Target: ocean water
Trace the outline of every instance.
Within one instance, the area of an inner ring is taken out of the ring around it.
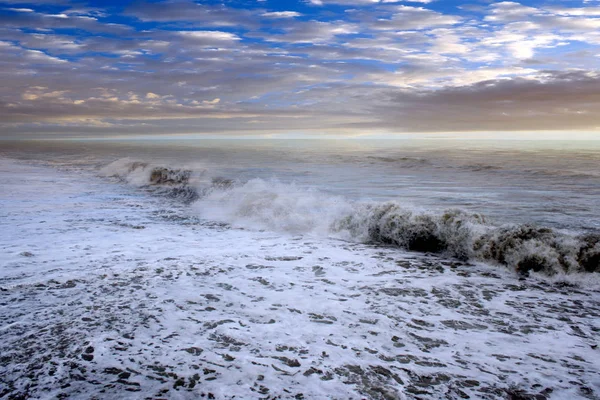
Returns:
[[[554,142],[366,141],[238,140],[182,141],[151,141],[109,143],[95,142],[14,144],[12,156],[46,165],[118,180],[137,188],[183,201],[189,205],[188,212],[200,218],[247,229],[266,229],[280,233],[307,234],[353,241],[394,245],[401,248],[499,264],[527,274],[531,270],[548,274],[597,271],[600,261],[599,248],[600,148],[597,142]],[[165,175],[156,181],[152,173]]]
[[[51,399],[64,394],[76,398],[210,397],[237,398],[502,398],[512,395],[537,395],[546,398],[595,398],[600,392],[597,338],[600,331],[600,146],[598,142],[521,142],[405,140],[182,140],[0,142],[1,211],[0,336],[0,395]]]

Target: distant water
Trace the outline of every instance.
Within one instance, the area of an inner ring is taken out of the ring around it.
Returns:
[[[164,195],[182,200],[193,214],[205,219],[245,228],[339,237],[347,240],[388,244],[411,250],[440,253],[455,257],[504,264],[521,271],[538,270],[552,274],[556,272],[598,271],[600,259],[600,168],[600,142],[561,142],[357,140],[334,141],[316,140],[158,140],[113,142],[87,141],[2,142],[0,156],[82,173],[90,173]]]

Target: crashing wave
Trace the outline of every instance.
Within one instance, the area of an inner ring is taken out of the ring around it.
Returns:
[[[512,267],[518,272],[525,274],[531,271],[544,273],[550,275],[561,272],[579,272],[581,266],[578,263],[576,255],[579,243],[578,239],[557,232],[549,228],[527,225],[521,225],[495,228],[478,238],[474,243],[474,251],[478,258],[487,261],[492,261]]]
[[[395,202],[379,203],[358,205],[352,213],[335,221],[332,226],[333,231],[342,231],[347,230],[354,237],[376,243],[395,245],[408,250],[423,252],[445,253],[463,260],[470,259],[472,255],[471,246],[477,227],[486,222],[481,215],[469,214],[460,210],[449,210],[441,216],[416,212],[406,208]]]
[[[505,266],[523,274],[537,272],[549,275],[584,272],[600,272],[600,233],[575,236],[549,228],[530,225],[496,225],[481,215],[453,209],[438,213],[416,210],[394,201],[382,202],[353,202],[338,196],[279,182],[254,179],[244,183],[221,177],[210,177],[205,169],[170,168],[132,160],[119,160],[101,170],[105,176],[115,176],[131,184],[150,189],[153,193],[173,197],[193,204],[193,208],[205,218],[247,228],[334,236],[348,240],[395,246],[412,251],[441,254],[464,260],[481,261]]]
[[[454,209],[438,213],[414,210],[397,202],[353,202],[317,191],[304,189],[283,183],[255,179],[245,183],[207,193],[194,204],[194,208],[205,217],[245,227],[302,233],[325,234],[361,242],[396,246],[403,249],[420,252],[442,254],[463,260],[480,261],[506,266],[522,274],[537,272],[549,275],[583,272],[600,272],[600,235],[574,236],[553,229],[526,224],[522,225],[496,225],[482,215]]]
[[[600,272],[600,234],[589,234],[580,237],[579,240],[580,244],[577,256],[577,260],[580,266],[584,268],[585,271],[590,272]]]
[[[547,228],[530,225],[498,226],[492,224],[479,214],[473,214],[460,210],[448,210],[441,214],[417,213],[394,202],[379,204],[371,204],[358,208],[354,213],[334,222],[333,231],[349,230],[356,237],[362,237],[373,243],[390,244],[409,250],[432,253],[440,253],[463,260],[475,260],[505,265],[522,274],[527,274],[531,271],[552,275],[559,273],[592,272],[600,272],[600,235],[591,235],[576,237]]]
[[[127,159],[120,159],[108,165],[101,170],[101,175],[115,177],[130,184],[148,189],[155,193],[183,201],[187,203],[191,203],[199,198],[199,194],[196,189],[191,183],[193,171],[189,169],[177,168],[170,168],[152,164],[146,162],[134,161]]]

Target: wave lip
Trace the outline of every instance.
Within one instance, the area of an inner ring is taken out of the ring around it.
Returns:
[[[332,227],[334,231],[348,231],[352,236],[370,242],[397,246],[409,250],[421,252],[442,253],[464,260],[470,259],[472,255],[471,243],[476,232],[485,222],[485,218],[476,214],[469,214],[460,210],[449,210],[440,216],[414,211],[404,207],[395,201],[384,203],[369,203],[358,206],[353,213],[335,221]]]
[[[402,207],[396,203],[389,203],[368,205],[357,213],[347,216],[336,224],[335,229],[352,231],[353,235],[366,237],[369,242],[395,245],[401,248],[414,251],[443,254],[463,260],[471,260],[503,265],[525,275],[532,271],[551,276],[558,274],[584,272],[600,272],[600,235],[573,236],[544,227],[538,227],[529,224],[497,226],[487,221],[485,217],[479,214],[473,214],[460,210],[448,210],[441,214],[417,213]]]
[[[580,237],[581,245],[579,249],[578,256],[578,261],[581,266],[588,272],[600,272],[600,234],[588,234]]]
[[[156,185],[181,185],[188,184],[192,171],[190,170],[176,169],[172,169],[164,167],[155,167],[151,169],[150,178],[150,183]]]
[[[101,174],[105,176],[115,177],[127,183],[150,190],[156,194],[163,195],[183,201],[187,203],[191,203],[199,198],[199,194],[193,184],[194,177],[195,172],[198,178],[204,174],[204,171],[194,171],[190,169],[180,168],[172,168],[140,161],[133,161],[127,158],[118,160],[108,165],[101,169]]]

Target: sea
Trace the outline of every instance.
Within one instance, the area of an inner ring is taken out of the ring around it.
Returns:
[[[0,398],[178,398],[411,399],[600,398],[600,141],[538,141],[431,139],[412,140],[194,139],[17,140],[0,142]]]

